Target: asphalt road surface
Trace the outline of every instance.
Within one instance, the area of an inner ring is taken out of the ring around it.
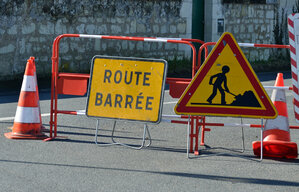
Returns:
[[[265,192],[284,191],[292,192],[299,191],[299,160],[265,159],[261,162],[253,155],[252,142],[260,139],[260,129],[254,128],[245,128],[245,153],[238,152],[242,149],[241,128],[237,127],[210,127],[211,131],[206,133],[205,146],[200,146],[200,156],[190,155],[190,159],[186,158],[187,136],[187,126],[185,125],[162,122],[157,125],[149,125],[152,141],[152,145],[139,151],[118,145],[101,147],[94,143],[95,135],[96,120],[82,116],[58,115],[58,136],[65,136],[48,142],[37,140],[15,140],[7,139],[3,134],[11,131],[8,127],[13,126],[13,118],[15,114],[19,95],[18,91],[11,91],[0,90],[0,191],[44,192],[63,191],[146,191],[169,191],[173,192],[192,191],[206,191],[210,192],[225,191],[261,191]],[[139,146],[143,132],[142,123],[122,122],[116,123],[115,141]],[[59,109],[70,110],[76,110],[85,109],[86,97],[64,97],[59,100]],[[42,115],[42,120],[45,127],[49,128],[50,93],[49,89],[40,89],[40,100]],[[111,133],[113,122],[108,120],[101,120],[98,141],[106,143],[111,142]],[[174,114],[173,109],[177,100],[170,97],[166,89],[163,107],[163,114]],[[298,125],[294,119],[292,100],[292,91],[286,91],[290,125]],[[240,123],[240,118],[222,117],[207,117],[207,122],[232,123]],[[259,75],[263,85],[273,86],[276,75],[275,73]],[[293,142],[299,143],[299,130],[292,129],[291,138]],[[242,122],[247,123],[259,124],[261,120],[244,118]],[[285,73],[285,86],[291,86],[291,81],[289,73]],[[270,95],[272,90],[268,90]]]

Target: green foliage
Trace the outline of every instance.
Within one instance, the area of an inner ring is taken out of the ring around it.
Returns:
[[[286,56],[282,54],[279,55],[270,57],[268,60],[264,60],[251,62],[250,63],[253,68],[255,72],[271,72],[284,71],[288,71],[292,70],[289,68],[291,67],[290,62],[290,58],[288,53],[287,56]]]
[[[168,60],[168,71],[167,76],[170,77],[189,77],[189,79],[192,75],[191,73],[192,71],[192,63],[191,59],[184,58],[182,59],[178,59],[178,58],[176,55],[173,60]]]

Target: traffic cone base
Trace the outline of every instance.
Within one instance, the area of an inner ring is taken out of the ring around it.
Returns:
[[[12,132],[8,132],[10,133],[6,133],[4,134],[6,138],[11,139],[38,139],[42,140],[47,138],[49,137],[41,133],[33,134],[35,135],[30,134],[26,134],[22,133],[20,134]]]
[[[293,142],[279,141],[263,141],[263,156],[267,157],[282,158],[293,159],[297,158],[298,154],[297,144]],[[260,157],[261,143],[260,141],[256,141],[252,143],[253,150],[255,155]]]
[[[282,130],[278,129],[274,129],[270,130],[267,130],[263,132],[264,138],[263,142],[264,141],[271,141],[275,140],[282,141],[290,141],[290,133],[287,131]]]

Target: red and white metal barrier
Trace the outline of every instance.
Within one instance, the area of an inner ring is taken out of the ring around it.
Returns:
[[[297,61],[298,60],[297,58],[298,56],[296,52],[296,35],[298,35],[298,32],[295,31],[295,28],[294,21],[299,19],[299,14],[290,14],[288,18],[288,28],[289,34],[290,52],[291,66],[292,76],[293,82],[292,80],[293,88],[294,102],[294,106],[295,118],[298,123],[299,121],[299,93],[298,74],[298,70],[299,72]]]
[[[150,42],[165,43],[169,43],[184,44],[190,46],[192,51],[192,77],[195,73],[196,60],[197,56],[195,46],[191,43],[204,43],[203,41],[195,39],[167,38],[140,37],[117,36],[99,35],[77,34],[62,34],[55,38],[52,49],[52,69],[51,100],[50,123],[50,138],[54,138],[57,137],[57,114],[63,114],[78,115],[83,112],[74,111],[58,110],[58,94],[81,95],[85,95],[87,88],[87,82],[90,77],[90,74],[70,73],[63,73],[59,72],[59,44],[61,39],[66,38],[82,38],[105,39],[116,40],[137,41]],[[180,79],[178,78],[172,78],[169,83],[175,84],[175,81]],[[168,83],[168,77],[166,81]],[[173,87],[173,89],[177,87]]]

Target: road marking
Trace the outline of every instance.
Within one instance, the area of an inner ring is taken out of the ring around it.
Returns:
[[[12,117],[2,117],[0,118],[0,122],[3,121],[7,121],[14,120],[15,117],[14,116]],[[172,101],[168,102],[164,102],[163,104],[167,105],[168,104],[175,104],[178,102],[176,101]],[[40,115],[43,117],[51,116],[50,115],[50,113],[45,113]],[[81,110],[79,111],[84,111],[85,113],[85,110]]]
[[[2,117],[1,119],[0,117],[0,121],[5,121],[14,120],[15,117]],[[45,113],[40,115],[43,117],[50,116],[50,113]]]

